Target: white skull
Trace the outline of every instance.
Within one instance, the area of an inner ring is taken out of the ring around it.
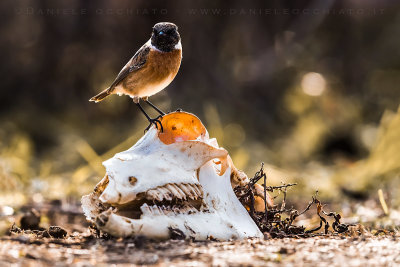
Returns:
[[[202,240],[213,238],[220,240],[237,239],[248,237],[261,237],[262,234],[234,193],[230,183],[248,183],[248,177],[235,168],[226,150],[219,147],[215,139],[210,139],[206,130],[198,118],[193,115],[182,112],[175,112],[167,115],[162,118],[164,133],[153,127],[132,147],[126,151],[117,154],[112,158],[102,163],[106,168],[106,175],[91,194],[82,197],[82,207],[88,220],[94,222],[99,229],[114,236],[123,237],[141,235],[157,239],[165,239],[170,238],[172,232],[177,232],[189,239]]]

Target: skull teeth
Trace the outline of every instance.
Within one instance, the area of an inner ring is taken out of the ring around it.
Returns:
[[[169,200],[169,201],[173,199],[172,198],[173,193],[171,191],[164,187],[160,187],[159,189],[158,187],[159,192],[160,192],[164,199]]]
[[[142,212],[142,213],[146,215],[151,213],[150,206],[149,208],[148,204],[144,203],[146,204],[143,204],[140,208]]]
[[[189,206],[185,206],[181,208],[180,211],[182,213],[188,213],[197,212],[197,209],[193,208],[195,207]]]
[[[183,206],[177,206],[175,205],[171,207],[169,206],[160,206],[162,207],[155,205],[150,206],[146,203],[141,206],[141,210],[144,215],[167,215],[171,213],[177,214],[181,214],[198,212],[198,210],[192,206],[187,205]]]
[[[198,196],[197,190],[196,190],[194,185],[188,184],[187,186],[190,191],[191,194],[190,195],[193,200],[195,200],[199,197]]]
[[[162,201],[163,200],[163,196],[161,192],[157,189],[152,189],[148,191],[147,190],[146,197],[147,199],[154,200]]]
[[[164,187],[166,187],[179,199],[185,199],[186,201],[186,194],[178,187],[174,184],[168,184]]]
[[[185,201],[187,196],[185,193],[178,185],[174,184],[174,186],[181,195],[184,196]]]
[[[201,187],[199,186],[201,185],[195,185],[197,184],[193,185],[193,187],[196,192],[198,197],[202,197],[203,196],[203,192]]]
[[[164,200],[170,201],[174,198],[181,200],[191,199],[196,201],[198,198],[202,198],[203,194],[202,190],[201,185],[193,184],[167,184],[167,185],[153,189],[148,190],[146,193],[146,199],[151,200],[156,200],[160,202]]]
[[[193,196],[192,195],[192,192],[191,191],[188,187],[188,185],[182,184],[179,185],[179,186],[182,191],[189,197]]]

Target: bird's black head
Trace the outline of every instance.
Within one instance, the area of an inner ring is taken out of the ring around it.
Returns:
[[[177,45],[178,44],[180,40],[180,36],[178,32],[178,28],[175,24],[167,22],[162,22],[154,25],[152,34],[151,39],[151,44],[158,49],[164,52],[169,52],[173,50],[176,44]]]

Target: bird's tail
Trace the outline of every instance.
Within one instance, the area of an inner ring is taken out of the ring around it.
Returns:
[[[109,95],[111,94],[109,89],[111,88],[108,88],[98,94],[89,99],[89,101],[93,101],[93,102],[97,103],[101,101]]]

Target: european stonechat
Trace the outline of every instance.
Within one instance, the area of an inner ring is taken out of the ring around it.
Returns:
[[[146,130],[153,124],[157,127],[158,122],[162,131],[162,124],[158,118],[152,119],[144,110],[139,102],[140,98],[162,115],[166,114],[148,101],[148,97],[157,93],[169,85],[175,77],[179,69],[182,58],[182,47],[178,28],[175,24],[167,22],[162,22],[154,25],[151,37],[135,54],[121,70],[114,81],[111,86],[89,100],[98,103],[111,94],[128,95],[132,98],[134,102],[144,114],[150,123]]]

